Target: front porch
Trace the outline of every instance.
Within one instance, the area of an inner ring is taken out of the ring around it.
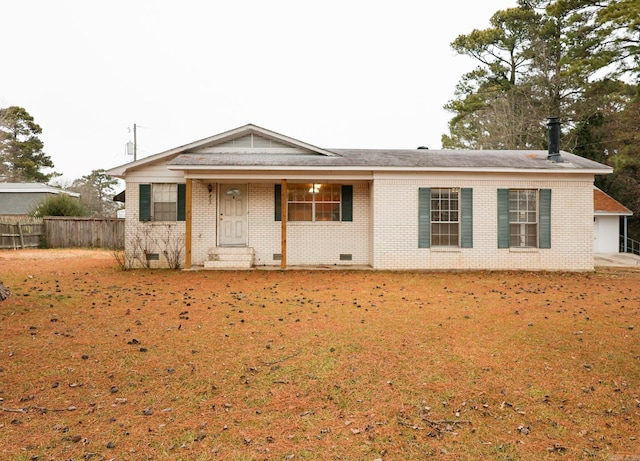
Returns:
[[[288,182],[284,180],[251,180],[244,182],[237,178],[233,181],[227,182],[206,178],[186,178],[185,211],[185,269],[248,269],[254,267],[267,267],[271,269],[284,269],[290,267],[337,267],[346,268],[356,266],[368,267],[370,263],[370,189],[368,181],[353,181],[349,184],[340,183],[333,187],[336,201],[323,208],[319,207],[314,219],[303,220],[296,216],[296,220],[290,221],[287,212],[287,197]],[[330,208],[333,213],[330,220],[321,213]],[[305,190],[312,189],[312,182],[297,184],[305,184]],[[296,204],[298,212],[305,205]]]

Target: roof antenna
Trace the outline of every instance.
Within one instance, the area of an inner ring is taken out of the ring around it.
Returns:
[[[134,159],[134,163],[137,159],[137,126],[134,122],[133,127],[133,142],[130,141],[126,143],[126,155],[133,155]],[[128,130],[131,132],[131,129]]]

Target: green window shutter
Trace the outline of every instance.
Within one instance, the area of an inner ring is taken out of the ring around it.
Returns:
[[[510,234],[509,215],[509,189],[497,189],[498,213],[498,248],[509,248],[510,244],[509,239]]]
[[[177,183],[177,221],[186,221],[186,184],[182,183]]]
[[[341,196],[342,214],[342,221],[346,221],[350,222],[353,221],[353,185],[343,185],[341,189]]]
[[[430,248],[430,228],[431,224],[430,219],[430,188],[419,188],[418,207],[418,248]]]
[[[473,248],[473,211],[472,188],[461,188],[461,248]]]
[[[139,221],[151,221],[151,184],[139,184]]]
[[[551,189],[540,189],[539,194],[539,248],[551,248]]]
[[[274,201],[275,205],[274,210],[274,220],[277,221],[281,221],[281,212],[282,208],[281,199],[281,190],[282,192],[281,184],[275,184],[274,191]]]

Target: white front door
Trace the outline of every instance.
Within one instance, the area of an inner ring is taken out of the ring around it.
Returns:
[[[219,227],[219,246],[240,246],[247,245],[247,184],[220,184],[219,191],[219,214],[218,219]]]

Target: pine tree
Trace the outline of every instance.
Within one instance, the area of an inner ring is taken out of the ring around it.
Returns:
[[[35,123],[34,118],[23,108],[15,106],[0,109],[0,180],[7,182],[35,182],[46,183],[59,174],[54,172],[45,173],[40,170],[54,167],[51,158],[43,152],[44,144],[38,137],[42,132],[41,127]]]

